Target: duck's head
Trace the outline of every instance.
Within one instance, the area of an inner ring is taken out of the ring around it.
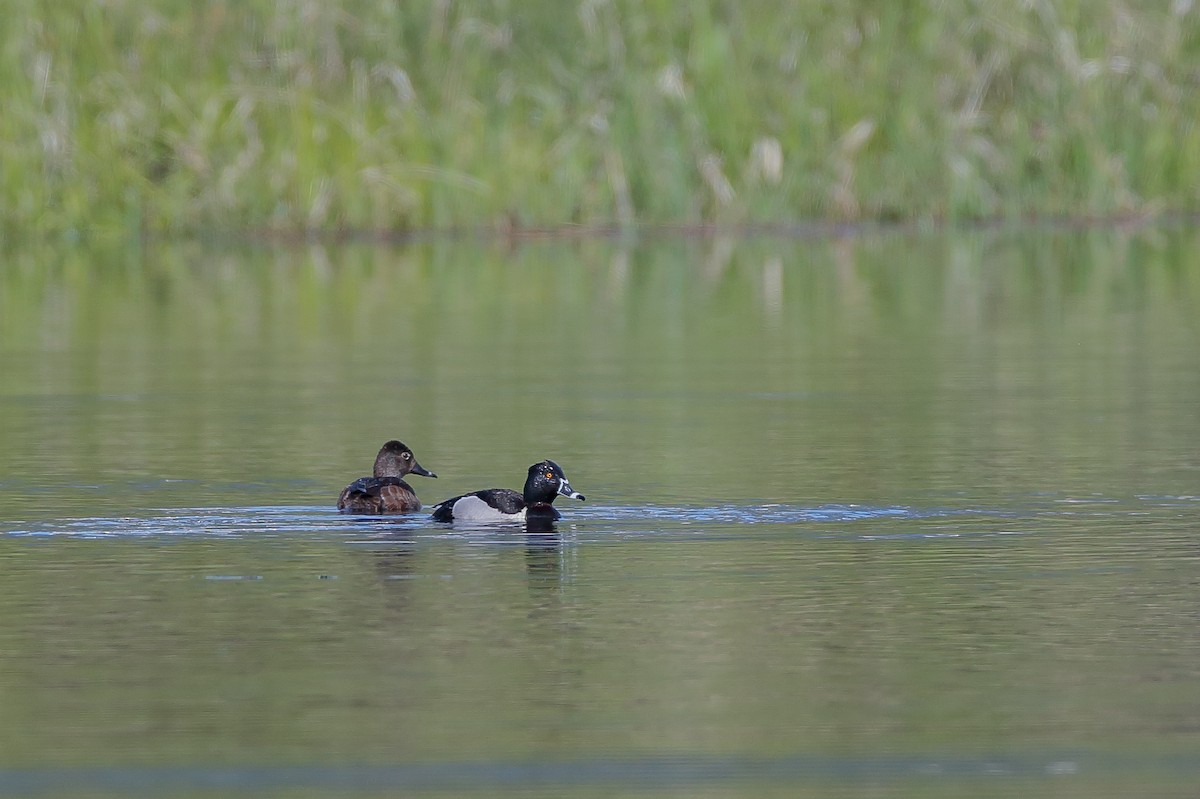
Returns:
[[[527,503],[552,503],[556,495],[561,495],[583,501],[586,497],[573,489],[560,466],[552,460],[546,460],[530,466],[523,493]]]
[[[403,443],[397,440],[387,441],[381,448],[374,463],[374,477],[402,477],[410,473],[428,477],[437,478],[436,474],[422,467],[417,461],[411,449]]]

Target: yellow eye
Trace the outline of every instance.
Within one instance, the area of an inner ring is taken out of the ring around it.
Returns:
[[[548,480],[550,480],[554,478],[554,474],[551,472],[545,472],[544,477]]]

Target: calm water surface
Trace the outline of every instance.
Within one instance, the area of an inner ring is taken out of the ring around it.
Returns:
[[[1200,238],[1193,231],[1151,230],[1137,234],[1045,232],[804,242],[607,243],[230,251],[192,245],[9,252],[0,271],[0,795],[137,795],[942,796],[1195,796],[1200,772]],[[386,520],[340,517],[332,508],[340,487],[368,471],[379,444],[399,436],[440,479],[410,478],[427,503],[479,487],[520,486],[529,463],[554,457],[589,501],[559,500],[565,518],[552,533],[436,525],[422,514]]]

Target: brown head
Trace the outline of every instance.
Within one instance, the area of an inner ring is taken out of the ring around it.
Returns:
[[[385,443],[381,448],[375,461],[373,473],[375,478],[390,477],[401,478],[410,473],[428,477],[438,477],[435,473],[428,471],[419,464],[410,448],[398,440],[392,440]]]

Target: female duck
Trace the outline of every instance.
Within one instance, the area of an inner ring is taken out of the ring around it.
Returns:
[[[510,489],[486,489],[448,499],[435,505],[432,516],[435,521],[489,522],[543,520],[556,520],[562,515],[551,505],[558,494],[583,501],[584,496],[573,489],[561,468],[554,461],[545,460],[530,467],[523,491],[519,493]]]
[[[409,473],[435,478],[436,474],[427,470],[420,465],[409,447],[396,439],[385,443],[380,450],[374,463],[373,476],[359,478],[344,489],[339,497],[337,506],[340,511],[362,514],[376,514],[406,512],[420,510],[421,504],[414,491],[402,478]]]

